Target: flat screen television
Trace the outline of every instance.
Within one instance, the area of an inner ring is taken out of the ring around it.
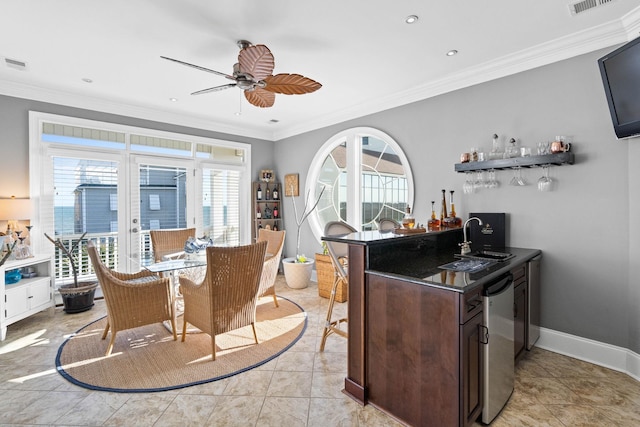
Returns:
[[[600,70],[615,133],[619,139],[631,137],[640,135],[640,37],[627,43],[598,60]]]

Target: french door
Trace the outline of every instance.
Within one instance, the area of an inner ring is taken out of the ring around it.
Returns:
[[[138,262],[150,258],[152,249],[149,234],[150,230],[156,230],[195,227],[195,218],[196,194],[194,182],[194,160],[186,160],[168,159],[161,157],[131,155],[129,165],[130,184],[127,185],[129,191],[124,192],[127,208],[122,223],[127,224],[127,258],[130,262],[129,269],[135,270]]]

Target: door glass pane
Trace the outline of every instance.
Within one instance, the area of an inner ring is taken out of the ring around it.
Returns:
[[[362,188],[361,192],[362,210],[362,230],[377,229],[377,221],[382,218],[390,218],[401,222],[408,199],[408,193],[407,180],[401,160],[390,145],[380,139],[365,135],[362,139],[362,163],[361,170]]]
[[[117,267],[118,240],[117,235],[118,211],[118,164],[114,162],[86,159],[53,157],[54,206],[54,234],[51,238],[60,240],[69,249],[86,232],[85,239],[95,239],[101,246],[101,252],[107,264],[113,268]],[[55,257],[55,268],[56,286],[72,282],[73,278],[69,258],[56,248]],[[92,275],[86,251],[82,243],[74,254],[77,258],[77,266],[79,281]]]
[[[203,144],[196,144],[196,157],[200,159],[207,159],[214,160],[217,162],[223,162],[229,164],[244,164],[245,150],[227,147],[218,146]]]
[[[203,231],[205,235],[213,239],[215,245],[240,245],[240,210],[239,206],[240,194],[240,172],[229,170],[203,168],[202,185],[202,203]]]
[[[192,143],[186,141],[141,135],[131,134],[130,136],[131,150],[134,151],[175,156],[188,157],[192,157]]]

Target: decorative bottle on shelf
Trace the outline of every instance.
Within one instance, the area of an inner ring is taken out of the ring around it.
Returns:
[[[405,215],[402,220],[402,223],[403,227],[409,229],[414,228],[415,223],[415,219],[412,213],[411,214],[411,210],[410,206],[407,206]]]
[[[437,218],[435,212],[435,201],[431,201],[432,208],[431,211],[431,217],[428,222],[428,230],[431,231],[436,231],[440,229],[440,222]]]
[[[455,207],[453,199],[454,190],[450,190],[450,212],[449,217],[445,218],[446,228],[458,228],[462,226],[462,219],[456,216]]]
[[[278,200],[278,189],[276,184],[272,192],[272,196],[273,200]]]
[[[262,229],[263,227],[261,221],[259,221],[258,225],[258,229]]]
[[[445,197],[446,190],[442,188],[442,202],[440,218],[440,225],[441,229],[447,228],[447,225],[445,221],[448,216],[447,214],[446,195]]]
[[[271,219],[272,217],[272,210],[267,204],[264,211],[264,218],[267,219]]]
[[[262,200],[262,191],[260,183],[259,183],[257,188],[257,192],[256,196],[257,200]]]
[[[268,200],[270,199],[271,194],[268,184],[266,186],[266,195],[265,199]]]
[[[275,204],[273,210],[273,218],[276,219],[277,219],[279,214],[278,210],[278,206],[279,205]]]
[[[257,219],[261,219],[262,217],[262,215],[260,207],[258,206],[256,209],[256,217]]]

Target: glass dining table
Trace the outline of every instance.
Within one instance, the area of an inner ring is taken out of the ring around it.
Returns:
[[[171,300],[173,305],[174,313],[176,318],[183,314],[184,309],[179,291],[179,275],[185,275],[195,282],[201,281],[204,277],[204,271],[207,264],[206,257],[202,257],[198,256],[193,258],[175,258],[157,262],[151,257],[142,257],[138,263],[141,268],[156,274],[164,276],[168,274],[171,278],[172,284],[170,288],[171,292]],[[193,333],[200,332],[197,328],[189,328],[186,333]],[[171,326],[169,322],[164,322],[165,326],[171,331]]]

